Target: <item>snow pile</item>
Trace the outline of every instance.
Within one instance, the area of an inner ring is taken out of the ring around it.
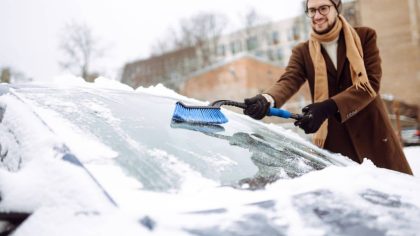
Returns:
[[[134,91],[132,90],[134,89],[127,85],[114,80],[109,79],[104,77],[100,77],[96,78],[93,84],[94,84],[94,87],[98,88],[102,88],[115,89],[129,91]]]
[[[16,172],[11,172],[0,169],[0,188],[2,192],[2,200],[0,203],[0,211],[3,212],[10,210],[21,212],[33,212],[40,208],[45,207],[67,206],[77,210],[89,210],[107,209],[112,205],[92,179],[87,174],[84,169],[59,159],[54,159],[49,156],[40,156],[30,161],[26,162],[22,168]]]
[[[63,145],[62,139],[41,123],[38,117],[39,113],[34,113],[28,103],[21,103],[22,99],[10,94],[0,96],[0,105],[5,111],[0,122],[0,142],[2,146],[2,154],[8,153],[1,159],[0,168],[0,212],[15,212],[34,213],[13,235],[114,235],[122,232],[126,235],[147,235],[147,230],[139,224],[138,219],[118,211],[94,180],[90,177],[84,168],[62,160],[62,156],[67,150]],[[65,123],[61,123],[56,116],[51,122],[57,122],[62,132],[68,134],[62,137],[74,140],[80,139],[82,143],[70,143],[74,145],[85,144],[86,150],[93,149],[99,155],[97,147],[94,140],[87,140],[83,135],[77,136],[77,130]],[[41,112],[38,108],[36,112]]]
[[[141,194],[143,201],[137,203],[136,207],[147,210],[142,212],[161,224],[157,228],[172,229],[191,229],[207,231],[217,229],[221,232],[234,229],[241,233],[240,222],[247,221],[248,216],[259,216],[251,220],[264,218],[270,221],[268,225],[290,235],[327,235],[334,234],[331,228],[335,222],[323,222],[321,217],[326,217],[330,214],[337,214],[333,220],[342,221],[350,226],[362,222],[367,228],[386,231],[391,235],[412,235],[420,230],[420,200],[417,196],[420,192],[420,179],[384,169],[377,168],[369,161],[365,161],[362,165],[347,167],[331,166],[319,171],[312,172],[301,177],[293,179],[281,179],[270,185],[263,191],[244,191],[233,189],[229,187],[209,188],[193,193],[168,194],[145,192]],[[266,210],[248,203],[264,202],[274,201],[274,207]],[[219,209],[211,214],[179,214],[179,212],[191,212],[194,210]],[[320,211],[325,210],[324,216],[317,216],[310,207]],[[346,219],[353,214],[355,218]]]
[[[392,232],[403,235],[409,235],[419,231],[420,215],[420,199],[417,197],[420,192],[420,179],[396,172],[385,169],[377,168],[369,161],[365,160],[363,164],[359,166],[347,167],[341,167],[331,166],[319,171],[312,172],[295,179],[278,181],[267,188],[268,192],[277,193],[279,199],[277,209],[281,212],[287,211],[296,216],[296,206],[290,204],[296,196],[301,196],[309,192],[321,192],[326,191],[334,193],[333,197],[338,199],[329,203],[330,207],[335,208],[332,204],[339,204],[336,206],[350,212],[353,211],[360,212],[361,216],[376,216],[377,220],[370,220],[365,224],[372,228],[390,229],[390,235]],[[290,225],[289,232],[295,232],[295,235],[308,235],[302,231],[302,225],[311,228],[312,221],[301,215],[293,220],[293,218],[286,218]],[[332,199],[312,199],[315,206],[321,207]],[[381,193],[370,201],[362,197],[364,194],[375,193]],[[386,206],[386,202],[395,201],[395,208]],[[405,215],[393,217],[397,213],[404,213]],[[409,225],[408,229],[404,227],[407,223]],[[378,197],[389,195],[382,199]],[[401,209],[398,208],[398,204],[401,204]],[[400,220],[402,216],[406,220]],[[406,210],[404,206],[408,206]]]
[[[414,176],[419,177],[420,177],[420,146],[415,146],[411,147],[405,147],[404,150],[405,155],[410,165],[413,172]]]
[[[67,145],[70,149],[82,162],[86,163],[98,160],[111,159],[116,157],[119,154],[103,143],[96,137],[90,133],[83,130],[83,127],[78,127],[73,123],[69,122],[69,120],[51,109],[45,109],[38,106],[29,100],[25,102],[37,108],[34,111],[52,130],[57,138]],[[90,105],[96,112],[103,114],[105,118],[112,119],[112,118],[108,113],[107,109],[99,104],[90,103],[86,105]],[[71,105],[66,108],[68,112],[77,112],[78,106],[73,106]],[[62,100],[55,100],[50,98],[48,104],[52,106],[62,102]],[[61,106],[65,106],[65,104],[61,104]]]
[[[54,77],[51,83],[48,84],[61,88],[66,87],[83,87],[103,89],[110,89],[128,91],[134,91],[132,90],[134,89],[127,85],[111,79],[104,77],[101,76],[95,79],[94,83],[86,82],[83,78],[69,74],[65,74],[60,76]]]
[[[53,208],[44,208],[37,211],[23,224],[19,228],[13,235],[15,236],[42,235],[46,236],[50,235],[71,236],[105,236],[122,235],[126,236],[151,235],[150,231],[144,227],[141,227],[137,219],[116,209],[108,210],[93,210],[85,209],[77,211],[64,205]]]
[[[62,143],[62,140],[56,136],[46,127],[41,123],[38,116],[32,112],[30,107],[22,102],[12,95],[8,95],[0,96],[0,105],[6,108],[0,127],[0,137],[3,150],[7,150],[8,154],[1,163],[0,176],[0,187],[2,194],[2,200],[0,203],[0,208],[3,210],[11,209],[26,212],[31,212],[44,205],[68,205],[77,204],[81,209],[89,207],[101,208],[105,199],[103,194],[98,192],[98,188],[82,168],[73,165],[67,162],[62,161],[61,158],[66,150]]]
[[[40,119],[32,112],[30,107],[24,104],[13,96],[8,94],[7,94],[0,97],[0,106],[4,108],[5,112],[0,127],[0,136],[3,152],[8,149],[8,156],[13,155],[14,158],[7,158],[1,162],[12,170],[16,171],[17,166],[11,163],[17,160],[23,164],[27,161],[31,160],[35,157],[34,152],[38,156],[55,157],[55,153],[52,148],[60,145],[60,140],[57,140],[44,125],[34,121]],[[19,136],[19,140],[15,139]]]
[[[417,196],[420,191],[420,179],[409,175],[381,168],[377,168],[370,160],[365,159],[361,165],[349,167],[344,167],[330,166],[322,170],[308,173],[298,178],[287,180],[281,180],[274,183],[268,187],[268,189],[285,191],[284,190],[289,189],[294,194],[317,190],[318,189],[330,189],[337,193],[350,194],[357,193],[370,188],[386,193],[393,194],[397,194],[405,197],[405,199],[420,207],[420,200]]]
[[[143,86],[138,87],[135,91],[141,93],[142,93],[159,96],[173,98],[177,100],[180,100],[193,103],[197,103],[203,105],[207,105],[211,102],[206,101],[202,101],[192,98],[191,98],[181,95],[159,83],[160,84],[154,85],[156,86],[142,87]]]
[[[160,84],[155,85],[157,86],[144,87],[140,86],[134,91],[139,92],[154,95],[165,96],[174,98],[187,99],[189,99],[188,98],[179,94],[172,90],[167,88],[164,85]]]
[[[51,84],[55,86],[65,87],[66,86],[87,86],[88,83],[81,77],[72,75],[73,74],[66,74],[58,76],[57,76],[52,79]]]

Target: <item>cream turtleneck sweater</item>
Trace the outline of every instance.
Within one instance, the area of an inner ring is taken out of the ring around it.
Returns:
[[[322,47],[325,49],[334,65],[337,70],[337,55],[338,41],[338,37],[332,41],[328,42],[325,42],[321,43]]]

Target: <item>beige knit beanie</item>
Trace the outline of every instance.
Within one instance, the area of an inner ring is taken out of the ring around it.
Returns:
[[[342,7],[342,1],[340,0],[330,0],[334,5],[338,13],[341,13]],[[305,6],[307,11],[308,1],[310,0],[306,0],[306,4]]]

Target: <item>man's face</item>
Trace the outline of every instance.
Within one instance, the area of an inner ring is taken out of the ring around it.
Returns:
[[[335,8],[333,3],[329,0],[309,0],[308,3],[308,7],[309,11],[314,11],[314,9],[318,9],[320,10],[316,10],[315,14],[311,19],[311,25],[313,29],[313,31],[319,34],[324,34],[328,32],[333,28],[338,16],[337,10]],[[323,9],[326,10],[328,13],[324,15],[320,13],[326,13],[321,10]]]

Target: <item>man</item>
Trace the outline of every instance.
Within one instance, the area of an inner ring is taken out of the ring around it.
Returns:
[[[296,93],[304,82],[308,81],[312,97],[313,103],[302,109],[304,117],[295,123],[307,133],[314,133],[313,138],[315,144],[333,152],[340,153],[359,163],[365,158],[370,159],[377,166],[413,175],[403,152],[398,139],[393,130],[385,108],[379,95],[380,80],[382,75],[379,52],[376,41],[376,32],[372,29],[365,27],[352,28],[340,14],[342,6],[341,0],[307,0],[305,12],[311,20],[312,32],[309,40],[296,46],[293,50],[286,71],[276,83],[264,93],[244,100],[248,106],[244,113],[256,119],[262,119],[270,106],[281,107],[292,95]]]

